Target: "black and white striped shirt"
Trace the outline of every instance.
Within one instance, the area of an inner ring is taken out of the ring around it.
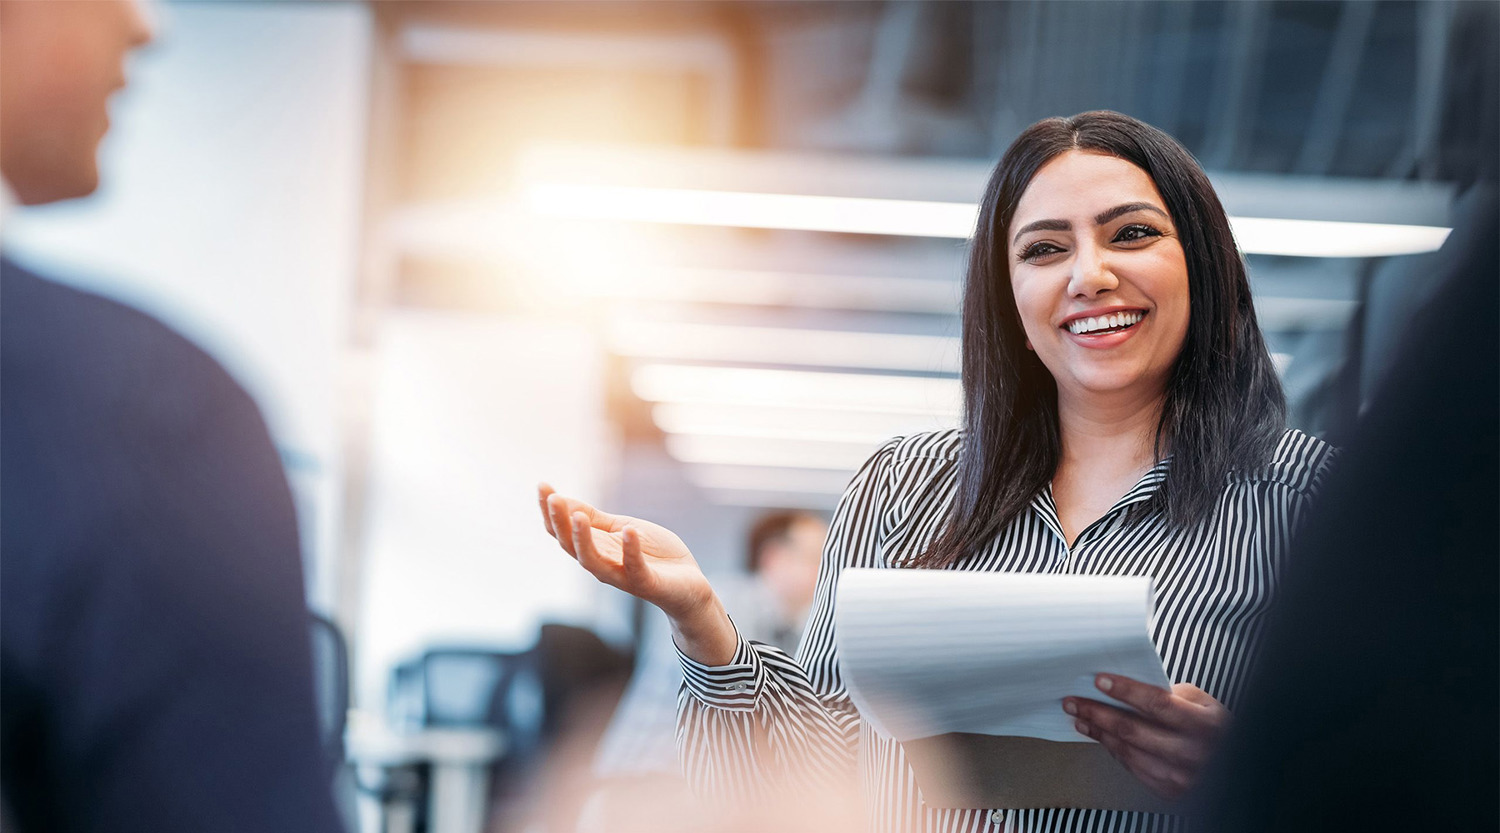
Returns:
[[[752,801],[788,786],[838,785],[858,774],[872,830],[993,833],[1001,831],[1134,831],[1178,829],[1180,817],[1099,810],[1002,808],[944,809],[925,807],[899,742],[873,732],[858,716],[842,683],[833,634],[835,590],[843,568],[890,567],[922,551],[937,536],[955,492],[960,431],[945,431],[889,440],[855,475],[835,514],[824,553],[813,611],[796,659],[773,647],[742,641],[729,666],[707,667],[682,656],[685,681],[679,697],[678,744],[686,776],[703,795]],[[1190,529],[1173,529],[1158,512],[1128,512],[1129,507],[1148,499],[1166,477],[1170,460],[1157,464],[1101,518],[1083,530],[1069,549],[1048,487],[986,550],[951,567],[960,570],[1146,576],[1153,578],[1155,606],[1149,628],[1170,680],[1194,684],[1234,710],[1294,528],[1329,465],[1331,448],[1309,435],[1290,430],[1282,436],[1270,463],[1258,470],[1231,474],[1210,518]]]

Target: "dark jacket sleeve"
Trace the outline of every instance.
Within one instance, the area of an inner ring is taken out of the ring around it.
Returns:
[[[0,314],[0,485],[4,495],[0,529],[0,655],[3,659],[3,790],[20,831],[329,831],[338,827],[318,737],[302,572],[293,504],[277,454],[253,402],[214,361],[155,321],[116,304],[39,281],[7,265]]]

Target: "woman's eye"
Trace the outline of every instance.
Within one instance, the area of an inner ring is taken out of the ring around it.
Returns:
[[[1162,232],[1150,226],[1139,224],[1131,224],[1120,229],[1115,236],[1115,242],[1136,242],[1147,239],[1161,236]]]
[[[1063,251],[1061,248],[1046,242],[1038,242],[1032,244],[1023,250],[1020,255],[1020,259],[1024,261],[1029,261],[1034,260]]]

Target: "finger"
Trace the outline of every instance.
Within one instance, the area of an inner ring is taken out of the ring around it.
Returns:
[[[1200,706],[1208,707],[1219,706],[1218,701],[1206,692],[1196,686],[1185,683],[1180,683],[1172,686],[1171,692],[1176,697],[1189,703]]]
[[[1176,731],[1158,724],[1139,714],[1107,704],[1082,698],[1065,698],[1064,710],[1086,724],[1150,755],[1184,763],[1194,762],[1198,756],[1197,748],[1189,738]]]
[[[1177,702],[1169,690],[1118,675],[1101,674],[1096,676],[1095,683],[1097,688],[1113,699],[1129,705],[1147,718],[1163,725],[1177,727],[1190,722],[1190,718],[1183,714],[1183,703]]]
[[[622,565],[626,574],[632,577],[633,581],[639,581],[649,575],[649,570],[646,564],[638,531],[632,527],[625,527],[622,533]]]
[[[555,537],[561,547],[573,558],[577,558],[566,499],[555,493],[547,498],[547,508],[555,533]]]
[[[1181,796],[1191,784],[1192,778],[1189,769],[1150,755],[1105,734],[1099,741],[1106,749],[1115,748],[1111,752],[1133,775],[1152,791],[1166,799],[1175,799]]]
[[[563,498],[566,502],[566,513],[583,512],[587,517],[589,523],[593,528],[608,532],[619,532],[629,519],[623,516],[615,516],[598,509],[582,500]]]
[[[602,580],[613,583],[613,564],[601,555],[594,546],[593,537],[593,529],[585,512],[577,511],[570,516],[571,524],[571,533],[580,564],[591,573]]]
[[[549,535],[556,538],[556,530],[552,522],[551,514],[548,507],[548,498],[556,491],[548,484],[544,482],[538,484],[537,489],[539,506],[544,523],[544,527]]]
[[[1165,798],[1175,799],[1185,791],[1190,779],[1187,770],[1170,762],[1149,754],[1120,738],[1084,721],[1075,721],[1075,727],[1082,733],[1098,741],[1110,755],[1153,792]]]
[[[1191,731],[1203,736],[1216,737],[1227,730],[1231,717],[1230,712],[1214,698],[1206,692],[1189,684],[1178,684],[1173,686],[1172,692],[1175,700],[1183,704],[1182,713]]]

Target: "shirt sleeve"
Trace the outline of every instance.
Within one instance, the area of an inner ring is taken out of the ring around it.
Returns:
[[[678,702],[677,742],[685,775],[696,791],[713,799],[747,801],[797,785],[799,790],[844,786],[854,778],[860,719],[841,680],[834,638],[834,599],[840,574],[844,568],[879,566],[883,504],[888,496],[897,438],[887,443],[868,460],[851,481],[835,513],[824,550],[813,607],[796,659],[773,646],[738,638],[738,646],[729,664],[709,667],[679,653],[685,676]]]

